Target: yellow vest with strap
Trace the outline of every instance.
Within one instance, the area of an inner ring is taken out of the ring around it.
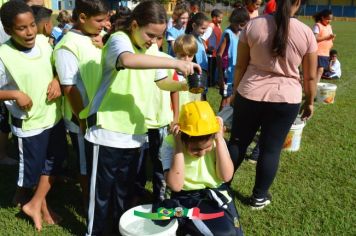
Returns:
[[[145,122],[145,113],[150,106],[147,94],[152,92],[151,90],[154,85],[155,69],[121,69],[120,71],[112,70],[110,74],[103,73],[103,83],[109,81],[108,87],[103,92],[100,87],[94,99],[84,111],[80,115],[81,119],[89,116],[87,115],[96,115],[96,125],[97,127],[111,131],[127,134],[133,134],[138,135],[147,133],[147,128]],[[115,33],[111,36],[103,49],[102,65],[105,67],[105,59],[111,38],[117,35],[121,37],[127,37],[127,40],[130,40],[128,35],[120,31]],[[145,53],[145,51],[140,51],[133,45],[134,53]],[[93,104],[99,104],[98,108],[94,107]]]
[[[75,55],[78,61],[78,65],[81,79],[82,79],[89,101],[93,98],[100,84],[102,74],[101,57],[101,49],[100,49],[93,45],[91,38],[82,34],[69,31],[64,36],[59,42],[56,46],[54,50],[54,54],[55,56],[58,49],[64,49],[68,50]],[[64,110],[64,116],[67,120],[71,120],[72,116],[72,110],[70,105],[67,99],[65,97]]]
[[[216,188],[220,186],[224,182],[217,176],[216,167],[216,163],[215,142],[214,144],[214,148],[203,156],[201,157],[196,157],[191,155],[185,150],[183,151],[184,159],[184,168],[185,172],[183,188],[182,189],[186,191],[196,190],[208,188]],[[166,142],[174,148],[175,144],[173,136],[171,134],[165,138],[165,142]]]
[[[169,125],[173,120],[173,111],[171,106],[171,102],[170,91],[166,91],[162,90],[154,83],[152,87],[152,93],[151,97],[150,106],[145,115],[146,119],[146,124],[148,128],[153,129],[163,127]],[[146,54],[158,56],[162,57],[173,58],[165,53],[159,51],[157,44],[153,44],[147,51]],[[167,79],[172,79],[174,73],[174,69],[167,69]]]
[[[50,45],[39,42],[38,43],[36,38],[36,46],[39,47],[40,55],[33,58],[29,58],[18,50],[12,45],[10,40],[8,41],[0,47],[0,58],[16,83],[18,87],[18,90],[26,94],[31,98],[33,105],[31,109],[27,113],[26,118],[22,120],[22,129],[26,131],[43,128],[53,125],[61,119],[60,104],[60,99],[50,102],[47,101],[47,92],[48,86],[53,79],[53,69],[51,61],[52,49]]]

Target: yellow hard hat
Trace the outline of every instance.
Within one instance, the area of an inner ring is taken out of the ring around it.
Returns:
[[[219,131],[220,127],[217,119],[211,107],[208,102],[204,101],[195,101],[186,104],[182,106],[180,113],[179,120],[180,131],[181,131],[191,136],[201,136],[215,133]]]

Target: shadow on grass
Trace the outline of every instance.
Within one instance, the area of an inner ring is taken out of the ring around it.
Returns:
[[[250,196],[244,195],[238,191],[237,191],[233,189],[232,188],[232,193],[234,197],[238,199],[241,203],[247,206],[251,205],[249,204],[250,200]]]

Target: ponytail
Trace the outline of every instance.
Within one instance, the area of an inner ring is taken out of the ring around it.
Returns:
[[[197,25],[198,26],[202,26],[205,21],[209,21],[209,19],[204,13],[200,12],[199,12],[195,14],[194,14],[188,22],[186,28],[185,33],[187,34],[191,34],[193,31],[193,23]]]
[[[278,0],[276,1],[277,5],[277,9],[274,15],[275,20],[277,28],[272,44],[272,55],[276,57],[285,57],[286,53],[287,42],[289,33],[289,26],[291,14],[291,9],[292,5],[297,1],[295,0]]]

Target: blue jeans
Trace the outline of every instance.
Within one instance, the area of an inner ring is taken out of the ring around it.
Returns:
[[[253,195],[257,198],[262,198],[267,196],[268,189],[272,184],[278,169],[280,154],[285,139],[298,113],[300,104],[277,103],[253,101],[245,98],[238,94],[235,101],[234,108],[233,120],[229,145],[230,154],[234,164],[235,171],[237,170],[244,159],[247,147],[250,145],[259,128],[261,128],[261,132],[259,142],[260,153],[256,168],[256,172],[255,185],[253,189]]]

